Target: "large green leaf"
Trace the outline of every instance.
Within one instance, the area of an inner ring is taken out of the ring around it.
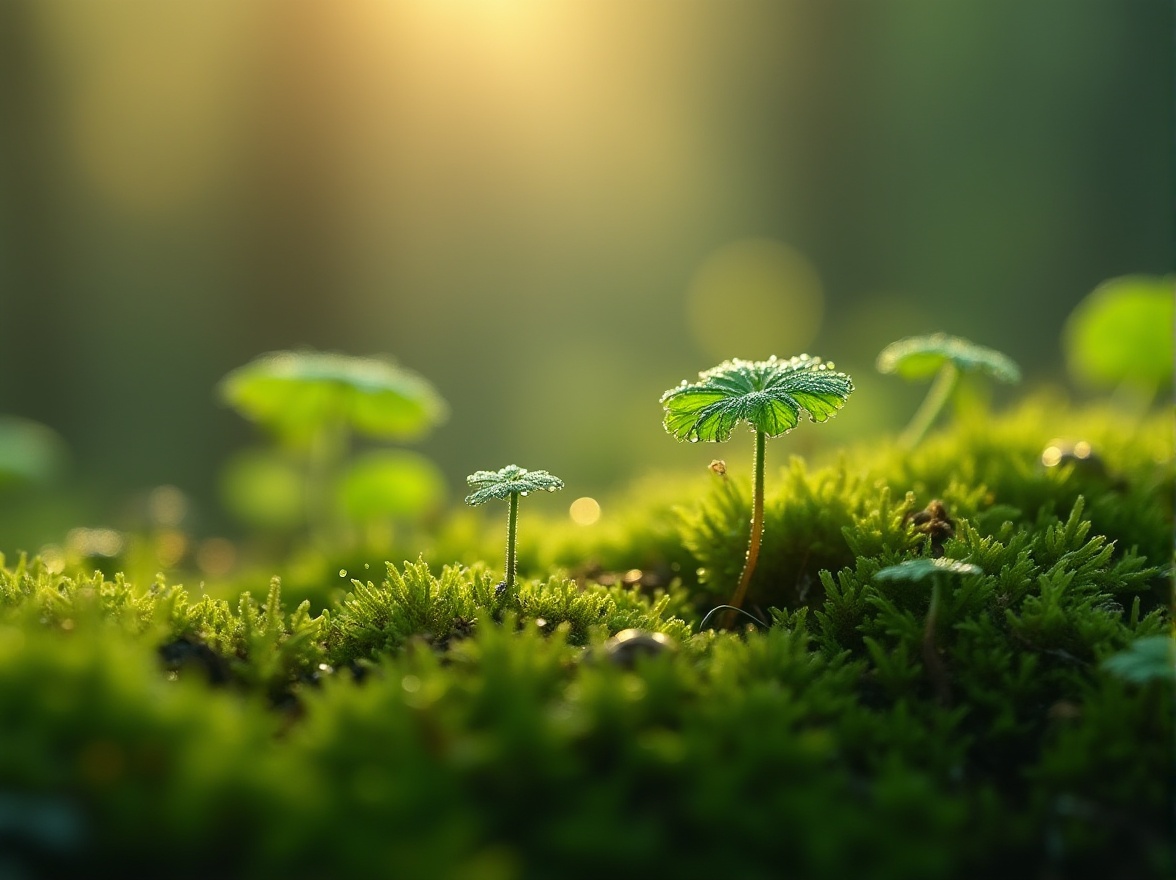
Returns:
[[[327,424],[342,421],[360,434],[383,439],[406,440],[421,436],[447,416],[447,407],[431,384],[423,378],[386,360],[310,351],[283,351],[264,355],[228,374],[219,385],[222,398],[246,417],[270,427],[286,437],[295,439],[311,435]]]
[[[466,503],[474,507],[492,499],[507,499],[511,494],[527,495],[533,492],[544,491],[553,492],[564,488],[563,481],[544,470],[530,471],[513,464],[496,471],[480,470],[468,476],[466,483],[477,490],[465,499]]]
[[[941,575],[954,575],[958,576],[983,574],[983,570],[977,565],[946,558],[922,558],[903,561],[898,564],[883,568],[874,575],[875,580],[886,580],[906,582],[918,582],[930,576]]]
[[[850,377],[817,358],[802,355],[786,360],[771,358],[765,361],[730,360],[700,374],[698,382],[683,384],[664,393],[660,401],[665,409],[664,426],[677,439],[713,441],[725,441],[741,421],[771,438],[796,428],[803,410],[815,422],[824,422],[843,406],[854,387]]]
[[[338,484],[338,497],[349,518],[358,523],[386,518],[399,519],[415,519],[437,509],[445,499],[445,480],[438,467],[425,456],[406,450],[377,450],[365,454],[352,463]]]
[[[1122,383],[1138,385],[1150,391],[1156,390],[1172,380],[1174,355],[1173,325],[1176,308],[1176,278],[1135,276],[1114,279],[1101,285],[1077,306],[1067,322],[1063,337],[1069,370],[1079,381],[1098,387],[1114,387]]]
[[[1017,364],[1001,352],[974,343],[964,338],[937,333],[928,335],[909,337],[893,343],[884,348],[877,358],[876,367],[881,373],[895,373],[907,379],[922,379],[934,376],[947,361],[963,372],[978,372],[1011,385],[1020,381],[1021,373]]]

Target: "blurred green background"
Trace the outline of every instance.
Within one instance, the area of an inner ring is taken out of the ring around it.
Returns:
[[[306,346],[355,354],[387,353],[432,380],[453,409],[449,422],[416,447],[439,462],[457,501],[465,473],[515,462],[562,475],[569,497],[603,492],[649,469],[702,468],[719,450],[676,445],[660,428],[660,392],[725,358],[817,353],[853,375],[860,391],[828,430],[796,432],[779,455],[902,425],[923,392],[872,371],[882,346],[906,334],[944,329],[1004,350],[1023,366],[1030,386],[1065,382],[1058,338],[1067,313],[1103,279],[1130,273],[1164,274],[1173,267],[1173,5],[1167,0],[811,0],[804,2],[628,0],[357,0],[353,2],[5,0],[0,6],[0,412],[42,421],[65,438],[71,461],[62,484],[0,499],[0,550],[36,546],[70,525],[111,523],[160,497],[151,487],[178,486],[205,534],[228,526],[215,492],[220,467],[257,432],[214,398],[215,382],[262,351]]]

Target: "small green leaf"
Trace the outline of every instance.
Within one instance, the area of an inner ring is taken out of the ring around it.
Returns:
[[[244,416],[272,428],[287,438],[305,438],[329,423],[342,421],[360,434],[377,438],[401,440],[416,439],[447,417],[447,407],[430,383],[416,374],[385,360],[310,351],[282,351],[264,355],[228,374],[219,385],[221,397]]]
[[[824,422],[843,406],[854,387],[850,377],[817,358],[802,355],[786,360],[771,358],[765,361],[730,360],[700,374],[697,383],[684,383],[664,393],[660,400],[665,409],[664,428],[679,440],[726,441],[741,420],[770,438],[781,435],[797,427],[802,409],[815,422]]]
[[[974,564],[943,558],[921,558],[906,561],[880,570],[874,576],[875,580],[884,580],[911,582],[918,582],[930,576],[941,574],[956,575],[974,575],[983,574],[983,570]]]
[[[49,481],[61,471],[67,458],[66,445],[59,435],[49,427],[31,420],[14,416],[0,416],[0,486],[24,483],[44,483]]]
[[[353,521],[366,522],[383,518],[408,519],[417,518],[439,507],[445,496],[445,480],[439,469],[427,457],[405,450],[381,450],[367,453],[356,460],[341,479],[338,488],[338,495],[341,506]]]
[[[1020,381],[1021,373],[1017,364],[1001,352],[981,346],[963,338],[937,333],[929,335],[910,337],[892,343],[882,350],[877,359],[876,368],[884,374],[894,373],[906,379],[925,379],[935,375],[945,363],[951,363],[963,372],[979,372],[1005,383],[1014,384]]]
[[[481,470],[467,476],[467,484],[477,490],[465,498],[465,502],[473,507],[492,499],[507,499],[513,494],[525,495],[540,491],[556,491],[564,488],[563,481],[544,470],[530,471],[513,464],[496,471]]]
[[[1176,656],[1172,637],[1165,635],[1139,638],[1127,649],[1105,659],[1101,664],[1102,668],[1125,681],[1140,684],[1155,680],[1162,681],[1176,681]]]
[[[1153,392],[1172,380],[1174,355],[1173,324],[1176,312],[1175,277],[1130,276],[1111,280],[1100,285],[1077,306],[1066,323],[1063,338],[1069,370],[1077,380],[1095,387],[1111,388],[1123,383],[1133,384]]]

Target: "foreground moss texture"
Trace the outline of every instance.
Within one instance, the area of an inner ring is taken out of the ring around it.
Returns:
[[[985,425],[963,425],[910,455],[891,448],[844,453],[824,466],[792,462],[769,485],[764,548],[748,601],[767,626],[738,633],[697,632],[700,617],[737,579],[747,542],[748,500],[732,483],[715,480],[709,498],[680,487],[676,521],[663,514],[667,490],[625,512],[633,533],[546,530],[547,543],[521,546],[522,573],[557,572],[521,582],[515,597],[497,597],[494,568],[407,562],[353,588],[321,614],[284,606],[278,581],[229,603],[165,584],[131,585],[116,577],[50,574],[39,561],[10,561],[0,572],[0,876],[33,876],[77,870],[168,876],[596,877],[605,874],[700,877],[1166,877],[1172,872],[1173,688],[1170,674],[1127,681],[1102,664],[1140,639],[1170,633],[1173,455],[1167,419],[1124,430],[1102,413],[1070,414],[1038,403]],[[949,684],[946,698],[923,668],[923,629],[931,585],[874,581],[881,567],[938,552],[979,566],[983,574],[952,581],[938,607],[938,644]],[[607,639],[631,627],[668,633],[679,647],[618,664]],[[1054,436],[1087,439],[1102,459],[1044,466],[1040,451]],[[611,574],[635,567],[677,574],[665,589],[622,585]],[[931,530],[915,515],[939,498],[954,528]]]

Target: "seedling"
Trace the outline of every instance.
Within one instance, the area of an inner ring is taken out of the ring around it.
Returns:
[[[922,650],[923,660],[940,702],[947,703],[950,699],[950,688],[947,670],[937,648],[936,639],[937,619],[942,592],[949,577],[982,574],[982,569],[973,564],[945,558],[922,558],[903,562],[880,570],[875,574],[875,580],[917,583],[927,578],[931,579],[931,595],[925,622]]]
[[[935,376],[928,394],[901,436],[901,441],[908,449],[917,446],[954,394],[963,373],[986,375],[999,381],[1012,384],[1020,382],[1021,374],[1018,365],[1001,352],[981,346],[962,338],[937,333],[930,335],[909,337],[888,345],[878,356],[876,366],[881,373],[896,373],[906,379],[917,380]]]
[[[739,423],[746,422],[755,433],[753,505],[749,543],[742,574],[729,605],[737,609],[741,607],[757,562],[763,531],[765,439],[786,434],[798,425],[802,409],[813,422],[825,422],[841,408],[854,388],[851,378],[815,357],[802,355],[780,361],[774,356],[765,361],[730,360],[700,374],[697,383],[684,382],[662,395],[660,401],[665,409],[664,428],[678,440],[725,442]]]
[[[506,595],[513,591],[516,578],[516,540],[519,497],[540,491],[554,492],[565,487],[563,481],[544,470],[530,471],[513,464],[496,471],[478,471],[467,477],[467,483],[476,490],[464,500],[471,506],[478,506],[493,498],[507,500],[509,505],[505,569],[505,579],[499,585],[499,595]]]
[[[305,465],[305,487],[302,493],[307,520],[322,539],[330,535],[332,514],[339,506],[338,494],[349,504],[348,481],[340,481],[338,471],[348,455],[351,434],[386,441],[417,440],[447,416],[447,406],[427,380],[386,360],[310,351],[269,353],[231,372],[219,383],[220,396],[242,415],[265,426],[286,447],[293,450]],[[419,461],[414,459],[406,469],[390,459],[380,459],[382,485],[418,484]],[[370,458],[362,463],[370,483],[372,464]],[[269,469],[282,466],[281,460],[270,459]]]

